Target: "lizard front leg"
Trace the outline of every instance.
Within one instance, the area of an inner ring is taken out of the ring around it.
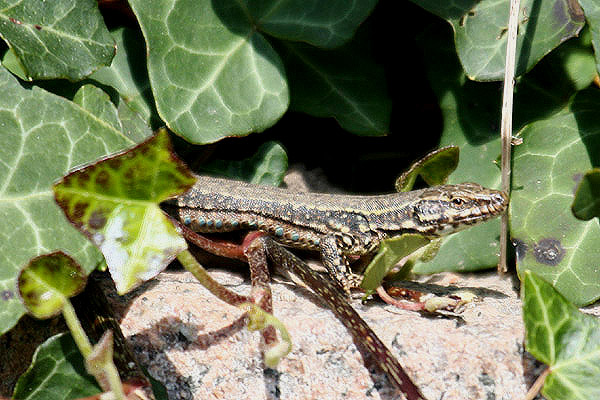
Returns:
[[[340,285],[341,288],[349,297],[351,293],[350,290],[359,286],[361,278],[359,275],[352,273],[347,260],[342,251],[343,245],[343,239],[333,235],[329,235],[320,240],[320,245],[319,245],[322,261],[332,279]]]

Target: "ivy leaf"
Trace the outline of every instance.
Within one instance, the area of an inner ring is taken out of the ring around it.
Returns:
[[[597,265],[600,265],[600,250],[597,245],[600,238],[600,228],[595,220],[584,222],[575,218],[571,212],[571,205],[578,182],[586,171],[600,164],[597,155],[600,151],[600,123],[596,115],[597,108],[600,103],[600,96],[593,90],[580,91],[572,98],[568,107],[550,118],[530,124],[520,132],[524,142],[514,150],[513,187],[509,211],[511,220],[511,236],[516,246],[518,272],[522,275],[525,270],[531,270],[549,282],[564,296],[577,305],[588,304],[600,298],[600,282]]]
[[[13,399],[18,400],[67,400],[95,395],[101,392],[93,377],[85,373],[84,360],[70,334],[62,333],[48,339],[36,349],[30,367],[18,380],[13,395]]]
[[[596,168],[586,172],[578,186],[576,192],[571,208],[574,216],[582,220],[589,220],[595,217],[600,217],[600,169]]]
[[[282,183],[288,164],[288,160],[287,155],[283,147],[277,142],[270,141],[262,144],[254,155],[247,159],[239,161],[223,160],[213,160],[198,167],[200,171],[208,174],[212,174],[232,179],[241,180],[256,184],[278,186]]]
[[[293,110],[304,112],[319,117],[334,117],[342,128],[359,135],[374,136],[387,134],[390,128],[391,102],[387,92],[387,85],[383,69],[375,63],[367,49],[360,42],[361,38],[357,38],[343,47],[335,50],[326,51],[301,43],[282,43],[282,55],[289,77],[290,89],[293,94],[291,106]]]
[[[243,2],[256,21],[256,25],[264,32],[279,38],[294,41],[303,41],[321,48],[333,48],[341,45],[351,38],[358,27],[370,13],[376,4],[378,0],[364,0],[360,1],[344,0],[338,0],[334,2],[325,2],[318,0],[298,0],[254,1],[243,0]]]
[[[428,244],[430,240],[418,234],[405,234],[400,236],[388,239],[382,240],[378,253],[368,265],[364,273],[364,277],[360,286],[367,292],[366,295],[368,295],[378,287],[391,268],[398,263],[401,259],[410,255],[420,248]]]
[[[405,172],[396,180],[395,187],[398,192],[409,191],[413,188],[416,178],[420,175],[427,184],[431,186],[444,184],[447,180],[449,175],[456,169],[459,161],[459,148],[456,146],[449,146],[433,151],[418,161],[412,164],[408,171]]]
[[[158,206],[160,202],[185,191],[196,181],[182,162],[172,153],[167,132],[163,129],[147,141],[125,152],[72,172],[53,186],[56,200],[69,220],[89,238],[102,251],[119,294],[124,294],[160,272],[183,250],[187,248],[186,243]]]
[[[456,2],[441,2],[434,0],[411,0],[416,4],[445,19],[451,24],[455,33],[455,42],[456,50],[467,75],[470,79],[483,81],[502,80],[504,73],[507,36],[507,18],[510,4],[509,0],[496,1],[490,0],[463,0]],[[516,53],[516,76],[521,75],[533,68],[542,58],[563,42],[577,35],[585,23],[583,12],[578,3],[567,0],[544,1],[522,0],[520,6]]]
[[[157,124],[160,120],[155,108],[146,66],[146,57],[143,37],[139,31],[127,28],[120,28],[110,31],[118,49],[110,67],[103,67],[92,74],[89,78],[94,81],[114,88],[127,105],[134,111],[140,114],[147,125]]]
[[[159,115],[173,131],[193,143],[211,143],[227,136],[240,136],[255,131],[261,131],[274,124],[288,108],[289,96],[283,66],[278,56],[264,37],[256,31],[254,22],[249,20],[244,8],[238,3],[227,1],[196,0],[151,2],[143,0],[131,0],[130,4],[139,21],[148,49],[148,72]]]
[[[456,169],[449,177],[448,183],[476,182],[486,187],[495,188],[500,187],[500,169],[493,163],[500,153],[500,138],[494,127],[499,119],[500,104],[496,101],[498,89],[494,84],[475,84],[467,79],[451,47],[445,44],[440,44],[439,38],[444,33],[427,31],[419,40],[427,57],[427,63],[430,67],[428,74],[432,82],[432,87],[439,100],[443,116],[443,124],[444,128],[439,146],[456,146],[460,148],[460,160]],[[448,236],[436,244],[439,248],[437,257],[416,261],[412,271],[427,274],[443,271],[473,271],[497,266],[498,261],[500,221],[496,219]],[[468,103],[470,107],[461,107]]]
[[[324,48],[339,46],[349,39],[376,4],[375,0],[360,1],[340,0],[333,3],[325,3],[316,1],[280,0],[274,2],[193,0],[154,2],[131,0],[130,4],[140,23],[148,48],[148,70],[158,113],[173,131],[193,143],[211,143],[228,136],[239,136],[266,129],[275,123],[287,109],[289,102],[288,86],[282,61],[264,35],[269,34],[281,39],[306,42]],[[368,64],[367,68],[356,66],[362,75],[351,72],[352,84],[342,85],[344,105],[335,111],[336,119],[347,118],[353,126],[350,130],[379,134],[388,130],[390,102],[384,94],[385,84],[378,84],[373,94],[374,74],[380,82],[382,75]],[[310,60],[319,64],[321,86],[329,86],[322,73],[334,57],[320,56]],[[328,71],[328,76],[337,78],[334,86],[340,86],[346,74]],[[369,82],[368,90],[352,89],[357,83]],[[342,63],[345,69],[357,63]],[[317,95],[323,97],[322,89]]]
[[[579,3],[584,12],[586,20],[589,25],[590,30],[592,38],[592,44],[595,49],[600,49],[600,5],[596,2],[592,0],[581,0],[577,2]],[[594,52],[596,63],[596,69],[600,72],[600,55],[598,52]]]
[[[46,319],[60,313],[66,300],[79,293],[84,289],[86,281],[86,275],[82,268],[70,257],[61,251],[33,258],[27,266],[19,273],[18,284],[19,291],[24,304],[32,315],[40,319]]]
[[[19,60],[25,74],[31,79],[42,79],[65,78],[74,81],[83,79],[101,66],[110,65],[115,49],[114,43],[105,25],[95,0],[59,0],[48,2],[41,0],[25,0],[17,2],[5,0],[0,0],[0,35],[8,44]]]
[[[500,155],[501,150],[499,134],[499,127],[501,104],[501,85],[494,83],[475,83],[467,78],[450,43],[440,43],[440,37],[447,37],[453,33],[447,28],[442,29],[435,27],[424,32],[419,41],[429,69],[428,74],[442,111],[444,128],[439,146],[455,145],[461,148],[460,164],[450,177],[448,184],[472,181],[487,187],[500,188],[500,170],[495,161]],[[443,271],[469,271],[496,267],[498,262],[500,220],[496,219],[443,238],[438,256],[427,262],[417,262],[413,271],[419,273],[433,273]],[[532,121],[548,118],[565,107],[570,95],[574,90],[570,84],[556,82],[555,76],[566,67],[561,59],[551,54],[548,59],[539,64],[534,75],[526,75],[518,80],[515,95],[515,105],[528,103],[527,107],[514,107],[514,125],[516,130]],[[448,7],[448,12],[455,7],[455,3],[445,3]],[[533,165],[537,172],[543,174],[543,168]],[[548,134],[558,140],[555,130]]]
[[[69,101],[34,86],[28,89],[21,87],[17,80],[5,69],[0,67],[0,124],[2,131],[0,138],[0,195],[3,200],[0,207],[3,223],[0,228],[3,239],[0,249],[0,264],[3,272],[0,278],[0,334],[10,329],[26,311],[15,293],[17,275],[23,266],[38,255],[61,249],[72,257],[89,273],[102,259],[99,252],[78,232],[66,220],[54,200],[51,188],[52,183],[74,167],[135,144],[143,134],[135,133],[131,135],[118,129],[116,121],[107,124],[98,117],[111,114],[109,98],[96,88],[86,87],[78,96],[78,103]]]
[[[539,360],[548,365],[551,371],[546,377],[542,393],[548,400],[583,400],[600,398],[600,383],[597,378],[600,367],[600,322],[595,317],[581,313],[577,308],[561,295],[548,283],[531,271],[524,271],[521,277],[522,283],[523,314],[526,330],[526,349]]]
[[[3,55],[1,64],[6,68],[12,73],[24,81],[30,80],[14,50],[9,48]]]
[[[588,87],[594,80],[598,73],[593,49],[588,40],[590,36],[589,29],[584,29],[579,37],[570,40],[563,44],[554,51],[551,57],[556,64],[561,67],[567,79],[565,81],[572,85],[575,90],[582,90]]]

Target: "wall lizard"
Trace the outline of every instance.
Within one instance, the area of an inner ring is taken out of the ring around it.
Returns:
[[[193,230],[202,233],[232,231],[241,229],[265,231],[278,242],[290,247],[319,251],[329,274],[347,289],[351,284],[347,256],[360,256],[375,252],[382,239],[406,233],[418,233],[428,237],[436,237],[452,233],[496,216],[503,212],[508,202],[507,196],[503,192],[484,188],[474,183],[441,186],[385,195],[366,196],[295,192],[282,189],[217,178],[199,177],[194,187],[173,202],[177,207],[176,216]]]
[[[441,186],[392,194],[367,196],[297,192],[217,178],[200,177],[192,189],[168,203],[176,217],[194,231],[206,233],[240,230],[253,230],[265,232],[268,236],[261,239],[266,252],[273,261],[297,274],[314,290],[320,294],[356,339],[364,343],[376,357],[378,364],[409,399],[424,399],[392,354],[363,321],[345,299],[342,289],[348,291],[355,282],[348,265],[348,256],[361,256],[375,252],[381,240],[406,233],[418,233],[428,237],[437,237],[449,234],[500,215],[507,208],[508,198],[504,192],[485,188],[475,183]],[[333,281],[325,280],[300,260],[274,242],[290,247],[318,251]]]

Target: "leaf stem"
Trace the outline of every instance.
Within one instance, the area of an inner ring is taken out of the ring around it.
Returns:
[[[252,303],[243,303],[240,307],[248,313],[249,320],[248,325],[248,330],[265,330],[268,326],[272,326],[280,333],[282,341],[270,347],[265,353],[264,361],[266,366],[270,368],[276,368],[280,360],[290,352],[292,347],[292,343],[291,338],[285,326],[276,318],[271,314],[265,311],[257,305]]]
[[[188,250],[179,253],[177,257],[186,270],[192,273],[196,279],[214,295],[221,300],[231,305],[238,307],[247,312],[248,316],[248,330],[263,330],[272,325],[281,334],[282,342],[269,348],[265,355],[265,364],[271,368],[275,368],[279,362],[281,358],[287,355],[291,349],[292,345],[290,336],[285,327],[280,321],[271,314],[265,311],[253,302],[252,298],[239,295],[229,290],[213,279]]]
[[[87,361],[93,350],[91,343],[84,330],[69,299],[67,297],[64,301],[62,311],[63,316],[73,338],[80,352]],[[116,400],[125,400],[125,396],[117,369],[111,357],[110,362],[102,364],[102,373],[95,373],[95,371],[88,371],[93,375],[104,391],[110,390]]]
[[[549,373],[551,372],[549,367],[548,366],[536,380],[525,396],[524,400],[532,400],[535,398],[542,388],[544,384],[546,378]]]
[[[92,350],[92,346],[86,334],[85,333],[73,307],[71,303],[68,299],[65,299],[62,310],[62,313],[67,325],[76,344],[84,358],[86,358],[91,354]]]
[[[510,6],[506,52],[502,115],[501,126],[501,134],[502,152],[501,154],[502,190],[510,194],[511,154],[512,122],[515,66],[518,19],[520,4],[520,0],[511,0]],[[500,236],[500,260],[498,268],[499,273],[505,273],[507,269],[508,220],[508,213],[502,215],[502,224]]]
[[[192,273],[197,280],[215,296],[221,300],[231,305],[239,307],[241,304],[248,303],[252,303],[253,301],[250,297],[238,295],[238,294],[229,290],[212,278],[208,273],[189,251],[190,250],[184,250],[178,254],[177,258],[186,270]]]
[[[114,396],[116,400],[126,400],[125,394],[123,388],[118,371],[111,357],[110,363],[108,362],[103,365],[103,373],[107,380],[110,387],[111,392]]]

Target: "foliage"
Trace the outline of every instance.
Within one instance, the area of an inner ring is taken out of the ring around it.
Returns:
[[[158,203],[183,192],[190,188],[195,180],[185,166],[170,150],[168,143],[168,135],[165,130],[159,130],[158,134],[117,158],[99,162],[74,171],[63,178],[53,186],[56,200],[70,222],[84,233],[103,253],[119,294],[125,294],[143,282],[156,276],[182,251],[187,248],[185,241],[158,207]]]
[[[18,282],[19,293],[25,306],[31,314],[40,319],[45,319],[60,313],[64,306],[67,299],[81,292],[85,286],[86,277],[81,268],[73,259],[61,252],[57,252],[50,255],[36,257],[20,272]]]
[[[0,0],[0,36],[5,42],[0,70],[0,183],[3,242],[0,254],[0,334],[9,331],[26,311],[15,289],[20,270],[38,255],[60,250],[68,254],[87,274],[103,260],[97,249],[70,225],[54,201],[52,185],[71,170],[143,142],[155,128],[165,125],[180,138],[176,150],[208,172],[279,185],[288,160],[328,166],[337,183],[362,178],[379,191],[378,179],[385,179],[390,190],[395,176],[429,147],[458,145],[461,160],[448,182],[473,181],[497,189],[501,177],[495,162],[499,155],[500,83],[503,69],[509,1],[459,0],[452,2],[413,0],[413,5],[402,4],[403,13],[390,12],[391,2],[337,0],[325,3],[314,0],[246,1],[130,1],[131,15],[116,8],[100,13],[94,0],[21,1],[17,3]],[[514,123],[524,144],[515,147],[510,218],[519,275],[527,280],[533,270],[579,307],[600,299],[598,207],[599,131],[597,112],[600,100],[593,85],[600,64],[598,28],[600,13],[590,0],[542,2],[522,1],[519,25]],[[495,220],[446,238],[439,246],[438,256],[415,262],[414,272],[469,271],[496,266],[499,222]],[[101,189],[71,207],[73,222],[91,227],[89,238],[106,239],[107,232],[95,227],[92,212],[82,212],[81,203],[100,205]],[[123,292],[159,272],[159,267],[150,273],[123,277],[119,288]],[[401,52],[403,65],[425,66],[408,72],[392,64]],[[139,201],[162,199],[173,192],[157,190]],[[395,15],[411,16],[398,32]],[[128,191],[123,185],[109,186],[110,191]],[[116,214],[117,204],[100,210]],[[316,117],[333,117],[338,125]],[[397,46],[381,46],[391,39]],[[216,144],[199,148],[189,144]],[[240,138],[264,130],[265,134]],[[427,81],[433,93],[427,96]],[[420,181],[411,175],[410,184]],[[378,164],[389,156],[390,163]]]
[[[549,367],[549,373],[545,378],[545,383],[542,393],[548,400],[567,399],[592,399],[600,397],[600,386],[597,377],[600,360],[600,323],[596,317],[584,314],[561,295],[548,283],[531,271],[526,271],[523,277],[522,294],[524,319],[526,330],[526,349]]]
[[[600,128],[594,107],[600,102],[600,96],[592,90],[584,90],[576,93],[567,104],[566,108],[548,118],[531,123],[520,131],[525,142],[514,150],[513,188],[511,208],[512,237],[517,245],[517,264],[520,275],[525,270],[532,270],[554,285],[556,289],[572,301],[579,305],[589,304],[600,297],[600,282],[595,268],[589,268],[600,263],[600,253],[597,246],[600,235],[600,228],[596,220],[582,221],[575,218],[570,208],[577,185],[583,174],[597,162],[596,152],[600,145]],[[561,135],[553,135],[558,129]]]
[[[27,372],[21,376],[14,393],[14,398],[19,400],[48,399],[58,399],[65,400],[94,395],[101,391],[90,374],[81,374],[84,369],[84,360],[71,336],[67,332],[51,337],[38,347],[33,357],[32,363]],[[64,390],[57,390],[57,388],[64,388]]]

